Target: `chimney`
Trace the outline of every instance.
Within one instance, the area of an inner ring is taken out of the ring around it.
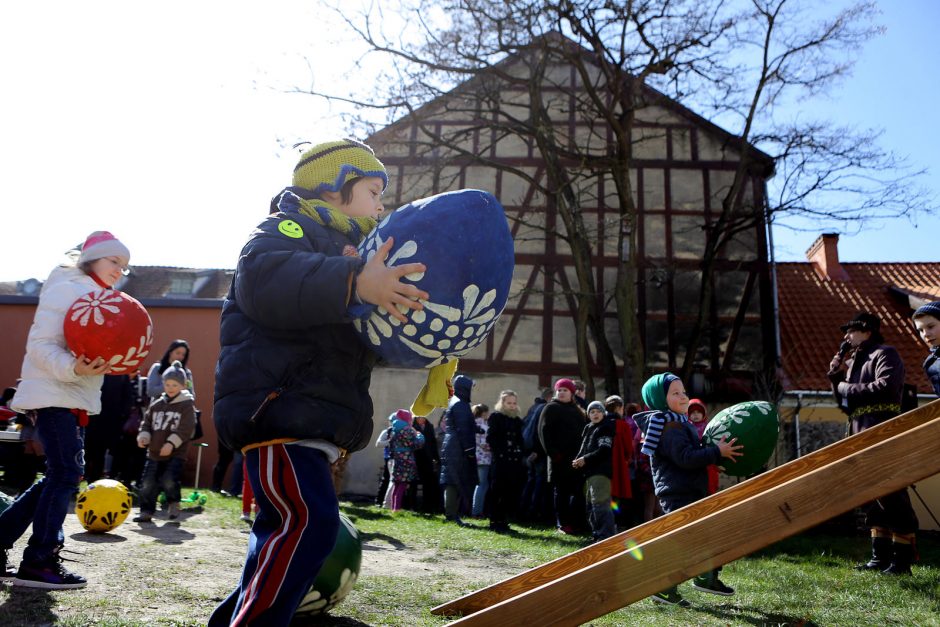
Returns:
[[[850,278],[839,263],[838,248],[839,233],[824,233],[818,237],[806,252],[807,259],[814,265],[814,269],[821,278],[837,281],[846,281]]]

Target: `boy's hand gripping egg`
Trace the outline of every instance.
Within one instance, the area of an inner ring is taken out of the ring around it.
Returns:
[[[399,308],[409,320],[405,325],[380,307],[374,308],[369,316],[355,320],[354,325],[359,337],[389,365],[431,368],[465,355],[482,342],[495,324],[507,301],[514,268],[514,247],[503,208],[493,195],[481,190],[466,189],[441,194],[407,204],[386,217],[359,245],[358,252],[366,261],[374,255],[378,247],[391,236],[395,240],[385,265],[418,262],[426,264],[426,272],[404,277],[431,296],[421,311]]]

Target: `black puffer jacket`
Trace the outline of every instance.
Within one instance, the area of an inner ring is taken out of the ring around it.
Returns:
[[[360,258],[342,255],[344,246],[357,244],[352,238],[321,225],[297,211],[295,206],[281,204],[282,212],[271,215],[257,227],[242,250],[221,317],[221,350],[216,372],[214,418],[219,436],[233,450],[276,439],[324,439],[351,452],[363,448],[371,439],[373,406],[368,390],[376,357],[356,336],[346,307],[351,281],[365,263]],[[282,393],[251,420],[270,392],[280,389]]]
[[[547,403],[541,414],[539,426],[539,438],[548,458],[548,479],[562,481],[567,477],[581,474],[570,466],[577,454],[580,446],[582,433],[587,420],[585,414],[575,402],[564,403],[554,400]]]
[[[616,424],[612,418],[607,416],[597,424],[591,423],[585,425],[582,435],[581,446],[576,458],[583,457],[586,462],[582,470],[585,477],[601,475],[611,478],[613,473],[612,458],[613,444],[616,428]]]

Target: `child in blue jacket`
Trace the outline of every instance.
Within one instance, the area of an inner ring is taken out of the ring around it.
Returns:
[[[216,372],[214,418],[220,439],[230,448],[243,451],[248,476],[258,507],[240,584],[212,615],[208,625],[287,625],[333,547],[340,522],[330,465],[340,457],[364,447],[372,436],[372,402],[368,392],[375,356],[354,333],[351,311],[359,303],[379,305],[403,322],[407,321],[397,307],[419,310],[428,294],[400,280],[407,274],[426,271],[424,264],[384,265],[393,240],[386,241],[368,262],[357,255],[356,246],[376,225],[388,179],[385,168],[368,146],[352,139],[317,144],[305,152],[295,167],[292,184],[272,199],[270,215],[255,229],[240,254],[231,289],[223,305],[220,334],[221,350]]]
[[[708,484],[707,467],[725,458],[733,460],[741,454],[742,445],[735,445],[735,439],[726,442],[723,437],[718,444],[703,444],[687,415],[690,400],[680,379],[671,373],[663,373],[649,378],[642,388],[642,400],[652,410],[633,415],[644,434],[642,452],[650,457],[655,494],[666,515],[707,496]],[[734,590],[719,581],[719,568],[694,578],[692,586],[700,591],[726,596],[732,595]],[[680,596],[676,585],[652,596],[653,601],[687,608],[689,603]]]

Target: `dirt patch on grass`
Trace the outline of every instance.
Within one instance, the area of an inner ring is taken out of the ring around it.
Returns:
[[[217,514],[186,510],[177,523],[156,516],[153,523],[135,523],[128,521],[108,534],[90,534],[83,529],[74,515],[69,515],[65,521],[66,549],[66,566],[89,579],[87,589],[52,592],[6,586],[0,588],[0,621],[5,625],[203,625],[215,607],[234,587],[240,575],[248,537],[248,525],[235,520],[219,523]],[[363,534],[363,564],[360,579],[392,575],[431,580],[441,576],[469,582],[493,582],[519,572],[518,564],[504,563],[480,556],[410,546],[397,539],[379,534]],[[10,564],[18,565],[28,534],[9,551]],[[335,612],[342,615],[342,604]]]

